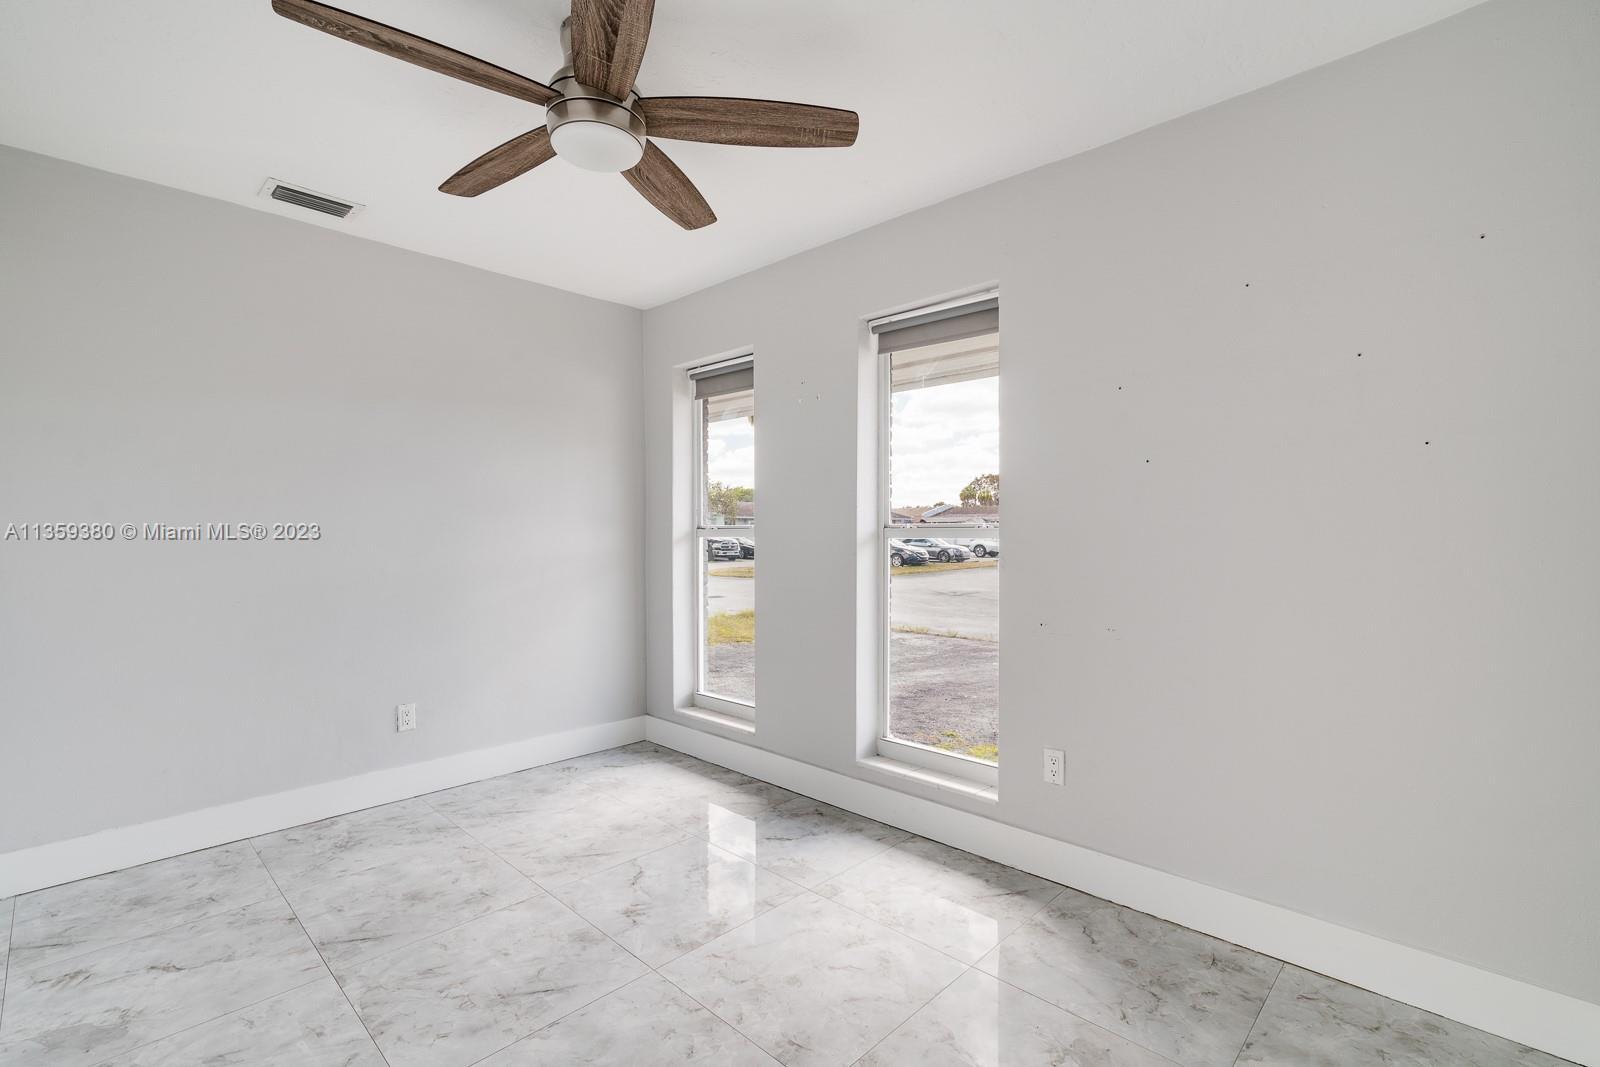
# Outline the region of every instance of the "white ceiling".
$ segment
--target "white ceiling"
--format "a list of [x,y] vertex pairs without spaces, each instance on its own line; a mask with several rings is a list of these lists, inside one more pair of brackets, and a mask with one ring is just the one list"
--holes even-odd
[[[634,306],[649,307],[925,205],[1101,144],[1319,65],[1473,6],[1470,0],[660,0],[639,83],[644,94],[754,96],[853,108],[863,118],[858,144],[843,150],[754,149],[671,142],[662,144],[708,198],[721,221],[688,234],[651,209],[619,176],[588,173],[556,160],[477,200],[438,194],[438,183],[484,150],[544,122],[540,109],[336,40],[274,15],[267,0],[0,0],[0,142],[347,231],[359,236]],[[544,80],[561,64],[558,30],[565,0],[339,0],[355,11]],[[367,210],[342,224],[258,197],[267,176],[363,203]]]

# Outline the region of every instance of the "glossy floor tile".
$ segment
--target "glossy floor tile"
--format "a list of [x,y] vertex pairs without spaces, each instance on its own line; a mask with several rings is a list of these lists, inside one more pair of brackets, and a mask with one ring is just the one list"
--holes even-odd
[[1231,1067],[1281,967],[1280,962],[1234,945],[1067,888],[1048,905],[980,961],[979,968],[1076,1015],[1190,1067]]
[[14,910],[14,898],[0,899],[0,1005],[3,1005],[4,986],[9,958],[9,952]]
[[974,963],[1053,899],[1063,887],[1043,879],[925,839],[914,838],[871,858],[818,886],[816,892],[968,963]]
[[414,862],[436,850],[450,848],[464,839],[462,830],[418,798],[351,813],[256,838],[253,845],[280,888],[287,892],[302,886],[397,862]]
[[786,1065],[835,1065],[852,1063],[963,972],[965,965],[916,941],[813,894],[806,894],[763,914],[663,968],[660,973]]
[[911,834],[809,798],[800,797],[763,812],[749,815],[727,812],[710,811],[709,841],[809,889],[909,838]]
[[540,891],[528,879],[483,846],[465,838],[446,850],[430,850],[424,862],[400,861],[285,890],[285,896],[326,961],[336,973],[349,964],[391,950],[530,897]]
[[803,891],[799,886],[698,838],[690,838],[552,891],[582,916],[650,966],[659,967]]
[[316,951],[281,897],[82,955],[22,970],[12,967],[7,983],[0,1041],[0,1064],[4,1067],[61,1067],[93,1064],[309,982],[326,973]]
[[147,1045],[107,1062],[103,1067],[384,1067],[384,1060],[333,978],[324,975],[311,983]]
[[650,812],[653,816],[696,836],[710,838],[716,826],[727,834],[729,826],[751,821],[782,805],[799,799],[798,794],[750,778],[718,782],[702,790],[671,792],[657,795],[651,789],[620,789],[615,792],[618,798]]
[[391,1067],[466,1067],[643,975],[648,969],[625,950],[548,895],[542,894],[418,943],[353,965],[339,980]]
[[0,1067],[669,1067],[1043,1067],[1302,1067],[1555,1067],[1564,1061],[678,753],[644,742],[392,803],[0,902]]
[[426,795],[422,799],[434,810],[471,834],[506,819],[574,806],[586,800],[610,795],[610,790],[592,780],[590,776],[560,764],[531,769]]
[[696,1064],[705,1067],[778,1067],[778,1062],[664,979],[650,973],[481,1062],[483,1067],[677,1067]]
[[860,1067],[1041,1067],[1173,1067],[1171,1061],[977,970],[969,970],[859,1061]]
[[558,887],[683,840],[687,833],[609,795],[586,798],[580,803],[525,814],[507,815],[471,824],[471,834],[514,867],[545,888]]
[[1237,1062],[1278,1067],[1344,1067],[1349,1064],[1375,1063],[1391,1067],[1555,1067],[1565,1061],[1358,988],[1286,964]]
[[276,898],[278,890],[248,842],[238,842],[24,895],[17,899],[12,949],[17,967],[42,966],[263,900]]

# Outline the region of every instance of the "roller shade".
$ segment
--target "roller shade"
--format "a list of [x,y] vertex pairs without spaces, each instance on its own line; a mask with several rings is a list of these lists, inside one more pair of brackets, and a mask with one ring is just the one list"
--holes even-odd
[[891,392],[971,381],[997,376],[999,372],[999,321],[998,298],[988,298],[950,307],[932,309],[893,320],[870,324],[877,336],[880,353],[888,354]]
[[890,357],[891,392],[964,382],[994,377],[999,374],[999,334],[990,332],[978,336],[919,347],[894,351]]
[[746,359],[693,370],[690,373],[696,399],[705,399],[754,389],[754,374],[753,361]]
[[933,309],[871,324],[870,329],[877,336],[879,353],[901,351],[961,341],[987,334],[997,334],[999,330],[999,308],[997,296],[950,307]]

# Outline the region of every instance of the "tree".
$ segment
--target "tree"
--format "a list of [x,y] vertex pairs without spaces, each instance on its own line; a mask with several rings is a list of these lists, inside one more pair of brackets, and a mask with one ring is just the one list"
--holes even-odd
[[997,506],[1000,502],[1000,476],[996,474],[983,474],[976,477],[960,492],[961,503],[966,506]]
[[754,489],[750,487],[736,486],[725,486],[721,481],[711,481],[707,487],[707,496],[708,508],[712,516],[721,516],[727,525],[738,525],[738,503],[747,502],[754,500]]

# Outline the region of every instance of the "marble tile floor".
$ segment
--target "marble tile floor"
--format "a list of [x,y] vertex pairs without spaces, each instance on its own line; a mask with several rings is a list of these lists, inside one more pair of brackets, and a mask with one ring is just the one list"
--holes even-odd
[[582,1064],[917,1067],[1232,1067],[1238,1065],[1549,1067],[1565,1062],[1402,1004],[644,742],[0,901],[0,1067],[569,1067]]

